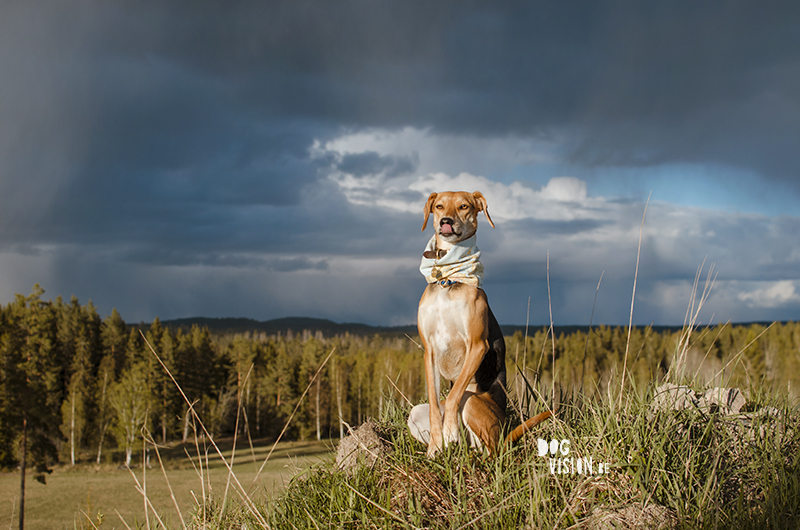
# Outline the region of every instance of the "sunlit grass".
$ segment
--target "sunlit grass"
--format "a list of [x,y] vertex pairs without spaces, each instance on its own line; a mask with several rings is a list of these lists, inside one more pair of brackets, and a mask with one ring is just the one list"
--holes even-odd
[[[118,465],[105,464],[100,466],[83,464],[73,467],[57,466],[44,485],[30,479],[26,485],[26,529],[91,528],[87,515],[98,525],[98,513],[104,521],[100,528],[125,528],[116,511],[133,527],[145,523],[143,496],[135,489],[135,483],[129,471]],[[283,442],[278,445],[261,474],[253,493],[258,496],[270,496],[276,494],[298,470],[330,460],[332,441],[313,442]],[[174,446],[161,452],[169,481],[187,524],[196,511],[202,490],[199,477],[182,446]],[[162,474],[155,453],[151,450],[150,468],[145,471],[141,465],[141,452],[135,456],[133,471],[140,482],[145,478],[148,498],[170,528],[181,528],[181,523]],[[9,527],[16,528],[19,504],[19,473],[0,473],[0,527]],[[249,486],[272,445],[271,441],[254,440],[255,462],[248,446],[237,448],[233,468],[238,479]],[[228,472],[217,454],[209,451],[207,472],[205,476],[206,486],[212,498],[220,498],[225,489]],[[232,440],[220,440],[220,445],[226,458],[230,458]],[[184,448],[196,459],[195,445],[188,445]]]
[[[698,410],[656,411],[650,406],[654,385],[643,389],[629,388],[620,401],[617,396],[589,399],[578,396],[563,403],[557,420],[542,424],[520,444],[492,459],[458,445],[432,460],[425,457],[423,446],[410,438],[405,427],[405,410],[395,406],[381,424],[396,451],[372,468],[363,467],[353,472],[340,471],[329,465],[317,466],[296,477],[274,504],[264,507],[274,528],[473,528],[565,528],[597,522],[600,518],[627,517],[669,528],[792,528],[800,516],[799,434],[793,427],[800,418],[789,402],[773,396],[768,404],[755,402],[750,406],[777,405],[781,418],[757,418],[745,425],[744,420]],[[551,458],[538,455],[536,439],[570,441],[569,458],[592,458],[593,473],[579,473],[570,463],[567,474],[551,473]],[[599,463],[611,464],[608,472],[599,473]]]

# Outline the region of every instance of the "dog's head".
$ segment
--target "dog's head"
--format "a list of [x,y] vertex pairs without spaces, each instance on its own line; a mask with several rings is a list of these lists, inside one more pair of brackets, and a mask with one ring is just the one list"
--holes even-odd
[[424,208],[424,220],[422,231],[426,228],[430,214],[432,213],[434,226],[438,240],[443,243],[454,244],[470,237],[477,231],[477,221],[478,213],[483,211],[490,225],[495,228],[488,211],[486,198],[478,191],[471,193],[461,191],[457,192],[448,191],[439,193],[432,193],[429,197]]

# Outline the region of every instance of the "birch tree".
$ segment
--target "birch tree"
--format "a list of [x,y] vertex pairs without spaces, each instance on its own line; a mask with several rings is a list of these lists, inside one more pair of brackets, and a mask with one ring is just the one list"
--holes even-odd
[[147,419],[150,406],[151,396],[148,389],[147,374],[147,368],[140,364],[136,364],[129,369],[126,369],[122,374],[119,381],[113,385],[109,394],[109,402],[116,412],[116,420],[113,425],[113,431],[119,444],[125,447],[126,461],[126,466],[130,466],[134,444],[138,438]]
[[110,389],[114,382],[114,368],[115,362],[113,353],[106,355],[101,361],[96,382],[97,404],[97,414],[96,423],[99,431],[98,436],[96,463],[100,464],[106,434],[114,418],[114,411],[109,401]]

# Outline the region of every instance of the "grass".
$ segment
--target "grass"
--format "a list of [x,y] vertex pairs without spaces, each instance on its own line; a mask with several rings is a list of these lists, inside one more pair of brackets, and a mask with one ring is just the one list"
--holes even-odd
[[[26,484],[26,529],[83,528],[125,528],[122,518],[131,528],[146,527],[143,497],[136,489],[136,483],[127,469],[118,466],[81,464],[73,468],[59,465],[48,478],[46,486],[30,479]],[[284,442],[279,444],[261,473],[255,495],[274,496],[300,468],[330,460],[331,442]],[[202,484],[182,445],[160,450],[168,478],[184,519],[188,525],[199,507],[195,498],[202,500]],[[146,470],[146,489],[148,498],[169,528],[181,528],[181,519],[173,503],[155,453],[151,451],[151,468]],[[0,527],[16,528],[19,504],[19,473],[0,473]],[[273,443],[254,440],[255,464],[249,448],[237,447],[233,469],[238,479],[248,488]],[[229,473],[217,454],[210,450],[206,467],[205,451],[201,448],[204,460],[204,484],[211,498],[222,498]],[[230,457],[232,440],[220,440],[219,444],[226,459]],[[139,454],[133,470],[141,484],[144,475]],[[185,447],[197,462],[195,445]],[[150,525],[155,528],[155,517],[150,513]]]
[[[225,510],[221,507],[229,472],[218,455],[209,449],[202,483],[195,468],[180,446],[161,451],[165,470],[182,512],[178,515],[156,459],[146,473],[146,496],[155,508],[146,518],[142,498],[129,471],[109,466],[60,467],[48,479],[48,485],[28,482],[26,521],[28,528],[160,528],[155,512],[167,528],[193,528],[221,529],[234,528],[615,528],[725,528],[796,528],[800,513],[800,434],[796,428],[800,414],[787,399],[750,388],[749,411],[771,407],[771,415],[724,416],[721,412],[697,409],[660,410],[651,405],[656,386],[627,384],[622,398],[613,390],[621,387],[613,382],[603,391],[596,389],[591,398],[577,394],[562,400],[557,417],[537,427],[516,445],[492,458],[461,445],[452,446],[432,460],[425,457],[425,447],[411,438],[405,424],[407,407],[392,403],[378,424],[392,452],[371,466],[361,466],[349,471],[338,470],[330,457],[329,442],[291,442],[279,444],[261,474],[259,488],[248,488],[271,446],[263,443],[255,448],[255,462],[249,448],[238,447],[233,472],[249,493],[245,500],[231,492]],[[11,501],[18,493],[18,474],[0,475],[0,498],[6,499],[5,514],[12,523]],[[537,439],[570,441],[565,461],[561,454],[539,456]],[[231,439],[216,442],[225,458],[230,459]],[[133,469],[141,484],[144,469]],[[591,473],[583,464],[591,459]],[[205,511],[201,505],[205,486]],[[610,464],[601,472],[598,464]]]
[[[670,528],[796,528],[800,515],[800,436],[797,431],[798,411],[776,397],[750,406],[770,405],[780,411],[781,418],[735,418],[702,410],[658,411],[651,406],[654,385],[642,389],[630,388],[620,401],[617,395],[594,399],[577,396],[563,404],[558,419],[542,425],[522,443],[492,459],[457,445],[431,461],[424,456],[425,447],[411,439],[405,427],[405,410],[396,406],[381,423],[395,452],[371,468],[362,467],[353,472],[338,471],[333,465],[317,466],[295,477],[276,502],[264,506],[270,528],[547,528],[600,527],[600,521],[615,521],[623,528],[647,526]],[[558,474],[558,461],[538,454],[536,438],[570,441],[566,474]],[[592,457],[593,473],[578,472],[576,460]],[[597,473],[599,463],[610,463],[608,473]],[[242,522],[240,511],[228,523]]]
[[[622,386],[617,375],[604,388],[558,397],[558,415],[494,458],[457,443],[430,460],[425,454],[426,448],[411,437],[406,425],[409,404],[389,403],[378,427],[391,452],[374,463],[346,471],[337,469],[325,443],[285,443],[274,449],[263,444],[254,455],[240,442],[229,474],[231,439],[187,447],[161,451],[162,466],[152,454],[153,469],[124,470],[110,467],[59,468],[45,486],[29,483],[26,512],[27,528],[201,528],[210,530],[234,528],[410,528],[441,529],[492,528],[716,528],[770,529],[796,528],[800,515],[800,412],[787,396],[776,396],[759,387],[747,389],[750,397],[745,414],[727,415],[718,410],[694,407],[678,410],[653,406],[656,382],[638,387],[632,379]],[[543,397],[551,389],[525,380],[523,396],[512,396],[511,410],[525,410],[531,415],[546,407]],[[0,476],[0,496],[15,499],[18,475]],[[563,453],[541,455],[540,443],[554,440]],[[666,376],[673,382],[697,385],[678,369]],[[250,487],[264,460],[258,488]],[[6,512],[13,528],[14,516],[10,505]],[[282,481],[293,476],[283,489]],[[153,506],[145,511],[145,500]]]
[[[229,519],[229,505],[244,509],[257,526],[268,526],[254,499],[268,499],[283,483],[285,478],[308,466],[309,457],[316,456],[316,460],[330,460],[331,445],[327,442],[304,444],[280,442],[299,405],[333,353],[333,349],[312,378],[281,433],[273,443],[259,446],[258,453],[252,445],[249,452],[235,438],[225,443],[212,437],[193,407],[194,446],[176,448],[159,448],[149,435],[143,432],[142,454],[140,462],[148,461],[137,470],[126,467],[69,468],[69,472],[62,475],[63,468],[50,476],[49,489],[28,485],[26,489],[25,522],[28,528],[109,528],[146,528],[208,528],[215,520],[218,524]],[[10,474],[7,481],[0,482],[0,494],[8,490],[10,528],[14,528],[16,503],[14,474]],[[187,404],[192,404],[142,333],[142,338],[177,387]],[[121,474],[127,475],[127,491],[119,480]],[[107,523],[111,510],[120,522]],[[176,452],[183,453],[183,457],[173,458]],[[92,485],[98,486],[93,494]]]

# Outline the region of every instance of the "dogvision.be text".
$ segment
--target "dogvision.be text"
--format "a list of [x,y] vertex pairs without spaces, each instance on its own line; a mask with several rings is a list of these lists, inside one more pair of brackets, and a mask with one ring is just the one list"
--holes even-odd
[[[592,457],[568,457],[570,450],[570,440],[554,440],[549,441],[542,439],[537,439],[538,456],[543,456],[550,455],[549,468],[551,474],[570,474],[591,475],[596,474],[600,475],[608,473],[610,464],[606,462],[601,462],[595,463]],[[561,457],[555,457],[559,453]]]

